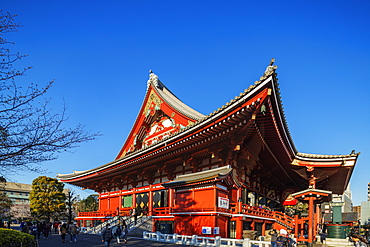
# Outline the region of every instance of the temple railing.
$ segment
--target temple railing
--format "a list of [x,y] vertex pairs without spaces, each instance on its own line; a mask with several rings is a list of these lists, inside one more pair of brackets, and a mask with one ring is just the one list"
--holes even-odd
[[241,208],[240,212],[238,212],[237,203],[230,203],[231,212],[235,214],[240,213],[253,216],[256,216],[268,218],[275,219],[278,224],[285,228],[292,229],[294,229],[294,222],[295,222],[294,218],[289,216],[286,214],[282,212],[276,211],[272,211],[269,209],[261,207],[253,206],[245,204],[241,204]]
[[290,229],[294,229],[295,219],[292,217],[288,216],[288,215],[278,211],[273,211],[274,218],[280,225],[285,226],[285,227]]
[[254,216],[258,216],[262,217],[273,218],[273,211],[263,208],[258,207],[245,204],[242,204],[242,213]]
[[189,208],[182,208],[176,207],[178,208],[164,207],[160,207],[158,208],[153,208],[153,215],[156,216],[169,216],[177,213],[196,212],[220,212],[231,213],[231,210],[229,209],[221,208],[217,207],[201,208],[197,208],[193,207]]
[[117,215],[117,211],[94,211],[90,212],[78,212],[78,217],[100,217],[102,218],[111,216],[112,217],[116,216]]
[[231,213],[231,211],[232,210],[223,208],[217,207],[208,207],[202,208],[204,207],[198,208],[194,207],[186,208],[181,208],[177,207],[179,208],[175,208],[171,211],[174,213],[187,212],[220,212]]
[[263,241],[251,240],[248,238],[243,239],[239,239],[221,238],[220,236],[214,237],[207,237],[194,235],[190,236],[188,235],[168,234],[163,234],[159,232],[149,232],[143,231],[143,238],[147,240],[154,241],[185,245],[194,246],[220,247],[238,246],[249,247],[271,247],[271,241]]
[[268,209],[255,206],[253,206],[246,204],[241,204],[241,208],[242,209],[238,210],[237,205],[237,203],[230,203],[230,208],[231,212],[236,214],[239,213],[255,216],[270,218],[274,218],[274,212]]
[[153,215],[156,216],[170,216],[172,212],[173,211],[171,207],[161,207],[157,208],[153,208]]

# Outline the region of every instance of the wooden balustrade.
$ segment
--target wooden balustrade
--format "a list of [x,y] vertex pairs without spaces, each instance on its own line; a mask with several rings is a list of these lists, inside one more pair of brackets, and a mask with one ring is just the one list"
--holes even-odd
[[279,223],[284,225],[289,228],[292,229],[294,228],[294,218],[291,217],[281,212],[277,211],[273,211],[274,217]]
[[117,215],[117,211],[94,211],[90,212],[80,212],[78,213],[78,217],[102,217],[113,216]]
[[[294,228],[294,219],[291,217],[281,212],[277,211],[272,211],[267,209],[249,205],[243,203],[242,206],[241,213],[247,215],[263,217],[267,218],[276,219],[278,223],[292,229]],[[237,203],[230,203],[230,209],[221,208],[217,207],[203,208],[183,208],[175,207],[177,208],[165,207],[153,208],[153,215],[158,216],[166,216],[173,215],[173,213],[186,212],[223,212],[227,213],[236,214],[237,212]],[[117,211],[96,211],[92,212],[79,212],[77,217],[107,217],[111,216],[112,217],[117,215]],[[130,208],[120,209],[120,216],[130,216]]]
[[172,209],[171,207],[161,207],[157,208],[153,208],[153,215],[158,216],[166,216],[171,215]]

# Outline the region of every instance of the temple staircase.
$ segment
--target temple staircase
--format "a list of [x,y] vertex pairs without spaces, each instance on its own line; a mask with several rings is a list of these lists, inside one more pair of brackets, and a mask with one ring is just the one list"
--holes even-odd
[[273,213],[273,217],[275,220],[277,225],[281,226],[279,227],[275,226],[275,229],[281,229],[279,228],[294,230],[294,218],[289,216],[288,215],[278,211],[274,211]]
[[[131,235],[138,235],[142,236],[143,231],[146,231],[151,230],[152,223],[150,222],[152,221],[150,216],[141,216],[137,217],[136,225],[132,217],[126,216],[125,217],[119,216],[115,216],[110,219],[96,226],[92,227],[83,227],[81,228],[81,232],[88,234],[96,234],[100,235],[102,231],[106,226],[108,223],[114,232],[120,221],[125,221],[127,226],[128,226],[128,233]],[[150,225],[150,229],[148,229],[148,225]]]

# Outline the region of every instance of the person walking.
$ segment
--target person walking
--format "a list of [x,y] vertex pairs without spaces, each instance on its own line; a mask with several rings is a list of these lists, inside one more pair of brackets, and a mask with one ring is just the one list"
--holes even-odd
[[118,245],[120,242],[120,238],[122,234],[122,230],[120,226],[121,225],[118,225],[115,231],[114,236],[116,237],[117,243]]
[[26,222],[21,229],[21,232],[28,233],[29,234],[30,233],[30,229],[28,223]]
[[123,239],[124,243],[127,243],[127,241],[128,227],[125,220],[124,219],[122,223]]
[[58,232],[58,230],[59,224],[56,220],[53,224],[54,233],[57,234]]
[[109,222],[106,226],[106,228],[102,231],[101,236],[102,242],[104,242],[106,247],[109,247],[110,246],[110,242],[113,237],[112,230],[110,227],[110,226]]
[[131,216],[133,217],[134,221],[134,225],[138,224],[137,223],[137,219],[138,213],[136,208],[133,208],[131,212]]
[[287,240],[286,235],[282,234],[279,234],[281,235],[277,237],[276,246],[279,247],[283,247],[287,245]]
[[49,222],[44,222],[43,225],[43,235],[44,239],[48,239],[51,228],[51,224],[50,226]]
[[277,243],[278,233],[276,230],[277,229],[273,229],[268,232],[268,233],[271,237],[271,247],[277,247]]
[[71,223],[69,226],[70,240],[70,242],[77,242],[77,235],[78,231],[77,228],[76,223],[71,224],[73,223]]
[[40,222],[37,222],[37,239],[40,239],[41,234],[43,230],[42,225]]
[[59,229],[62,241],[63,244],[65,242],[65,238],[68,231],[67,226],[65,223],[61,225],[60,229]]

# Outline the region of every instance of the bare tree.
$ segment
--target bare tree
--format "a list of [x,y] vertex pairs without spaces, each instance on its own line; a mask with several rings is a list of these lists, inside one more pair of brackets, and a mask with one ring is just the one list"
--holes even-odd
[[24,73],[32,67],[16,69],[14,63],[26,56],[18,53],[12,53],[8,47],[14,44],[4,38],[4,34],[17,31],[21,24],[14,22],[15,15],[0,11],[0,124],[0,176],[5,176],[11,174],[18,173],[23,170],[32,171],[41,171],[40,162],[53,160],[57,158],[57,154],[74,148],[80,143],[95,139],[99,134],[90,132],[85,130],[83,125],[78,125],[72,128],[68,128],[63,125],[68,120],[65,103],[59,113],[51,111],[49,105],[50,99],[45,98],[46,94],[52,85],[53,81],[47,83],[45,87],[41,88],[34,84],[21,85],[16,79],[26,74]]
[[78,195],[76,195],[75,191],[69,190],[68,189],[68,193],[66,195],[66,205],[67,213],[66,213],[68,218],[68,222],[73,222],[74,216],[76,215],[75,208],[76,202],[77,202],[79,198]]

